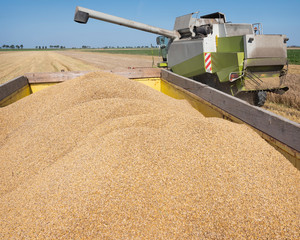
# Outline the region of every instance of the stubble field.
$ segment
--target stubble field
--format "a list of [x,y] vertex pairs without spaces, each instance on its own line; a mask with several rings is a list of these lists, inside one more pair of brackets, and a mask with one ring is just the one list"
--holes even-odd
[[[72,71],[84,71],[107,70],[113,70],[118,71],[125,70],[131,67],[151,67],[160,61],[160,57],[153,56],[118,54],[114,54],[94,52],[87,52],[71,50],[65,51],[28,51],[6,52],[0,52],[0,84],[8,81],[14,78],[30,72],[49,72]],[[281,96],[269,94],[268,99],[264,107],[266,109],[296,122],[300,122],[300,65],[291,65],[289,68],[289,72],[286,83],[290,90]]]
[[[75,51],[18,51],[16,52],[0,52],[0,84],[8,81],[14,78],[30,72],[49,72],[72,71],[84,71],[107,70],[124,70],[129,68],[127,67],[151,67],[153,60],[151,56],[142,56],[118,54],[112,54],[98,53]],[[158,57],[154,57],[155,65],[159,59]]]

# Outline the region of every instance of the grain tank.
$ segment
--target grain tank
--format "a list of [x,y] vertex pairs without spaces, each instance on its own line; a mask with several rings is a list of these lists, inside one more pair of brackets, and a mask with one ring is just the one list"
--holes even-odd
[[263,35],[261,24],[237,24],[227,22],[224,14],[219,12],[197,17],[197,13],[193,13],[182,16],[176,18],[173,30],[168,30],[110,15],[77,6],[74,19],[78,23],[87,23],[88,19],[92,18],[160,35],[157,39],[157,43],[164,49],[166,54],[163,57],[169,69],[175,73],[201,82],[227,93],[243,99],[254,105],[262,106],[266,99],[266,92],[273,92],[281,94],[288,90],[284,83],[287,72],[287,54],[286,45],[288,38],[284,35]]

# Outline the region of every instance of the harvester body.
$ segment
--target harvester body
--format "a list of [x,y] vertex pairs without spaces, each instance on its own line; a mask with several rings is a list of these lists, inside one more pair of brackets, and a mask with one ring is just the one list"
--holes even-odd
[[167,30],[98,12],[84,8],[77,7],[74,20],[81,23],[86,23],[89,17],[161,35],[163,35],[157,38],[157,43],[161,46],[163,58],[168,67],[175,73],[201,82],[225,92],[244,99],[251,103],[259,106],[263,105],[266,98],[266,91],[274,92],[282,94],[288,89],[284,84],[285,77],[287,73],[287,54],[286,45],[287,39],[285,35],[262,35],[262,28],[260,24],[235,24],[226,22],[225,14],[219,12],[199,17],[193,17],[198,13],[192,13],[176,18],[173,30]]

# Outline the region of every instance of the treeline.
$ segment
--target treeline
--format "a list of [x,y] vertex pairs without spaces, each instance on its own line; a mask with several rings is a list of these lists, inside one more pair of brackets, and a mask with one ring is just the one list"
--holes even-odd
[[58,49],[58,48],[62,49],[67,48],[65,46],[55,45],[52,45],[48,46],[52,49],[55,48],[53,49]]
[[[131,46],[111,46],[97,47],[93,47],[84,45],[80,48],[85,49],[128,49],[145,48],[158,48],[158,46]],[[77,49],[77,47],[72,47],[72,49]]]
[[[55,45],[50,45],[49,48],[52,49],[65,49],[66,47],[65,46]],[[37,46],[34,48],[39,49],[46,49],[49,47],[45,46]]]
[[5,49],[15,49],[15,48],[19,49],[23,49],[23,45],[22,44],[20,45],[9,45],[6,44],[2,45],[2,48]]
[[118,47],[110,46],[106,46],[102,48],[104,49],[115,49],[113,48],[121,49],[125,49],[140,48],[158,48],[158,46],[154,46],[150,45],[152,46],[124,46],[126,47],[122,46],[116,46]]
[[[0,48],[5,49],[22,49],[24,48],[23,44],[19,45],[13,45],[3,44]],[[49,48],[52,49],[63,49],[67,48],[65,46],[57,45],[50,45]],[[48,49],[48,46],[37,46],[34,48],[39,49]]]
[[[120,46],[111,46],[97,47],[93,47],[85,45],[84,45],[81,47],[81,49],[134,49],[139,48],[143,49],[154,48],[158,48],[158,46]],[[50,45],[48,46],[35,46],[35,49],[49,49],[47,48],[54,49],[64,49],[67,47],[60,45]],[[24,48],[23,44],[19,45],[13,45],[3,44],[0,48],[7,49],[22,49]],[[74,47],[71,48],[74,49],[80,49],[80,48]]]

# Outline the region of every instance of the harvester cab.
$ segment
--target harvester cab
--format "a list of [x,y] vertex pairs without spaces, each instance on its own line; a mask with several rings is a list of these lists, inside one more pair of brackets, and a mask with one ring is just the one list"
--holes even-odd
[[90,17],[92,18],[160,35],[157,39],[157,43],[160,47],[163,63],[158,65],[162,67],[167,67],[172,71],[178,74],[201,82],[225,92],[245,100],[254,105],[262,106],[266,99],[266,92],[282,93],[289,89],[283,84],[287,73],[287,48],[286,43],[288,39],[285,35],[263,35],[261,24],[236,24],[227,22],[225,14],[218,12],[202,16],[198,19],[198,12],[185,15],[176,18],[173,30],[168,30],[110,15],[77,6],[74,19],[78,23],[86,23]]

